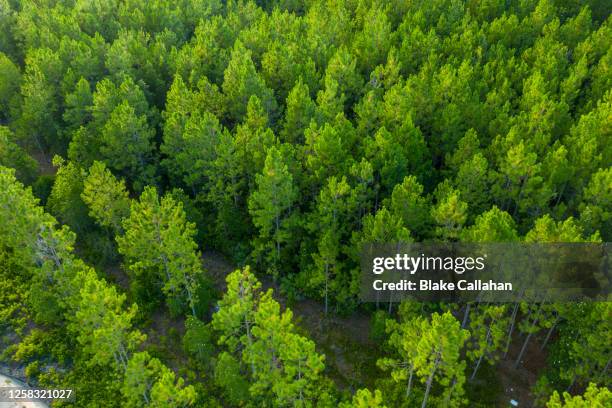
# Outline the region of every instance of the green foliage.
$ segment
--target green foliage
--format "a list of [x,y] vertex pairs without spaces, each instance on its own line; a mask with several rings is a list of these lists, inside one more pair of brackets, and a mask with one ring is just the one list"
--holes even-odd
[[583,191],[583,201],[580,205],[580,220],[587,234],[590,233],[600,232],[603,241],[608,242],[612,236],[612,167],[605,170],[601,169],[594,173],[589,183]]
[[[317,400],[324,401],[329,397],[322,376],[324,356],[318,354],[312,341],[297,333],[292,321],[292,313],[288,308],[281,313],[279,303],[272,299],[272,290],[262,293],[260,284],[247,267],[236,271],[227,276],[227,292],[219,303],[219,309],[213,316],[212,326],[220,333],[219,341],[228,351],[220,355],[215,373],[217,383],[223,387],[229,398],[235,401],[241,400],[247,396],[241,378],[239,360],[248,368],[250,381],[249,394],[259,401],[273,401],[273,405],[315,406]],[[233,358],[233,354],[238,354],[240,359]],[[230,379],[236,379],[235,383],[230,383]]]
[[[390,370],[393,381],[402,383],[406,398],[410,397],[413,385],[418,380],[425,384],[425,393],[423,399],[422,406],[426,405],[434,381],[439,382],[443,387],[443,394],[439,397],[443,403],[452,406],[460,406],[463,402],[465,375],[464,376],[465,362],[461,360],[460,352],[468,336],[468,331],[461,329],[459,322],[448,312],[442,315],[433,313],[430,320],[417,316],[409,317],[405,322],[397,323],[391,320],[386,329],[391,335],[389,339],[389,344],[398,358],[383,358],[378,361],[378,365],[385,370]],[[413,339],[418,340],[413,345]]]
[[459,236],[462,229],[467,219],[467,214],[468,208],[467,203],[461,200],[459,192],[451,189],[442,196],[436,206],[432,208],[431,215],[437,225],[436,230],[436,234],[444,240],[456,240]]
[[15,169],[17,179],[26,184],[30,184],[35,180],[38,168],[37,162],[33,159],[18,145],[14,142],[14,134],[6,127],[0,125],[0,165],[6,167]]
[[213,349],[213,340],[212,331],[209,325],[207,325],[195,317],[190,315],[185,322],[185,326],[186,330],[183,339],[183,346],[188,354],[201,364],[207,364],[212,355]]
[[187,89],[180,76],[176,76],[173,84],[167,96],[168,100],[165,113],[164,136],[164,141],[160,148],[161,152],[168,157],[161,161],[177,185],[184,185],[195,194],[202,190],[206,183],[206,177],[212,173],[211,165],[215,158],[216,145],[220,142],[221,127],[217,119],[212,113],[198,109],[198,99],[196,94]]
[[240,363],[230,354],[226,352],[222,352],[217,359],[215,367],[215,382],[222,390],[228,401],[235,405],[239,405],[249,400],[249,384],[246,378],[241,373]]
[[89,209],[89,215],[101,226],[109,228],[117,235],[122,232],[121,221],[129,215],[130,201],[123,180],[117,180],[102,162],[96,162],[90,168],[87,176],[83,182],[83,191],[80,196]]
[[[187,221],[181,204],[176,202],[172,196],[166,195],[160,201],[155,188],[147,187],[140,196],[140,200],[132,202],[129,218],[125,218],[122,223],[125,234],[117,237],[118,249],[125,259],[126,265],[134,280],[140,283],[145,290],[160,290],[165,295],[168,306],[174,305],[178,300],[178,307],[171,307],[172,314],[180,314],[182,307],[188,307],[195,316],[198,300],[196,296],[198,277],[203,273],[195,240],[195,226]],[[144,301],[155,301],[155,293],[144,293]]]
[[276,109],[276,102],[273,97],[273,92],[268,88],[263,80],[257,72],[252,60],[250,51],[246,49],[240,41],[237,41],[232,50],[230,59],[224,73],[223,90],[227,107],[228,114],[231,120],[238,122],[242,120],[246,113],[246,107],[251,95],[255,95],[261,100],[265,111],[270,116],[274,116]]
[[[611,206],[612,30],[608,2],[600,0],[444,1],[254,1],[158,0],[58,1],[0,0],[0,274],[0,326],[24,341],[16,349],[33,380],[49,386],[67,383],[78,390],[76,406],[213,406],[220,390],[225,405],[328,406],[338,405],[323,374],[323,357],[293,323],[292,315],[263,291],[252,273],[268,271],[293,301],[305,295],[325,300],[325,312],[347,313],[359,307],[359,250],[364,243],[393,241],[542,242],[607,242],[612,235]],[[577,307],[581,314],[557,304],[502,306],[469,303],[464,308],[463,331],[446,311],[450,305],[400,306],[400,323],[392,324],[380,365],[389,375],[375,385],[351,378],[349,386],[360,390],[343,406],[465,405],[464,394],[476,396],[517,329],[523,335],[523,352],[537,341],[543,352],[552,344],[551,365],[538,389],[538,402],[568,386],[608,385],[609,309],[600,305]],[[174,316],[191,310],[183,345],[194,366],[188,386],[159,360],[139,352],[141,322],[155,321],[152,310],[163,299]],[[228,288],[209,327],[206,321],[218,289],[202,270],[199,251],[213,249],[254,268],[229,275]],[[577,398],[555,396],[553,406],[590,404]],[[99,276],[73,253],[74,247],[87,262],[104,266]],[[375,315],[376,339],[383,341],[381,312]],[[102,279],[102,275],[132,291],[126,295]],[[585,401],[608,395],[589,389]],[[113,264],[122,254],[126,276]],[[478,380],[466,385],[466,375],[479,371]],[[128,297],[142,304],[125,308]]]
[[296,193],[292,176],[283,158],[280,150],[272,146],[268,151],[262,173],[256,176],[257,189],[249,196],[249,211],[253,218],[253,222],[260,232],[261,239],[265,242],[269,240],[271,244],[265,244],[265,251],[270,252],[266,256],[272,266],[276,268],[280,259],[281,244],[287,240],[287,235],[284,226],[284,222],[296,197]]
[[77,311],[68,327],[77,334],[77,341],[82,347],[82,351],[89,356],[89,364],[103,366],[114,364],[120,369],[125,369],[128,363],[129,354],[144,340],[144,336],[138,330],[132,330],[132,323],[138,308],[134,305],[126,311],[122,309],[126,297],[117,293],[116,289],[97,277],[93,269],[85,268],[75,278],[82,286],[73,306]]
[[421,238],[424,237],[426,232],[429,228],[432,221],[429,212],[429,203],[427,198],[423,196],[423,186],[418,182],[414,176],[408,176],[399,184],[395,186],[389,200],[386,205],[394,215],[401,217],[404,226]]
[[367,389],[359,389],[355,394],[350,402],[344,402],[339,405],[342,408],[384,408],[387,406],[383,404],[383,398],[381,392],[375,389],[374,394]]
[[122,393],[127,401],[125,406],[132,407],[149,406],[158,408],[165,407],[182,407],[191,406],[195,400],[196,396],[195,390],[192,385],[185,386],[182,377],[177,380],[173,371],[168,368],[156,358],[152,358],[145,352],[140,352],[133,355],[128,364],[126,369],[124,383],[122,389]]
[[310,126],[310,121],[315,118],[316,108],[314,101],[310,98],[308,86],[301,81],[301,78],[289,93],[286,102],[286,112],[283,124],[283,128],[280,134],[283,142],[296,144],[304,142],[304,131]]
[[17,330],[22,330],[26,324],[28,316],[25,301],[28,297],[27,272],[15,265],[10,255],[4,248],[0,248],[0,322],[0,333],[4,333],[10,329]]
[[596,385],[591,383],[587,389],[584,395],[572,396],[568,393],[564,393],[562,398],[556,391],[546,405],[549,408],[562,408],[603,407],[608,406],[612,401],[612,394],[607,387],[598,388]]
[[[18,97],[19,87],[21,79],[21,73],[19,69],[7,55],[0,51],[0,74],[3,79],[2,83],[0,85],[0,121],[4,122],[8,121],[13,104],[18,102],[14,99]],[[0,44],[4,41],[0,36]],[[7,48],[0,46],[0,49],[7,49]]]
[[88,215],[87,207],[81,197],[83,190],[83,181],[85,177],[85,172],[77,165],[72,162],[65,162],[60,156],[55,156],[53,162],[54,166],[58,167],[53,186],[47,202],[47,207],[52,214],[56,216],[59,220],[67,224],[75,231],[79,233],[85,232],[91,225],[91,221]]

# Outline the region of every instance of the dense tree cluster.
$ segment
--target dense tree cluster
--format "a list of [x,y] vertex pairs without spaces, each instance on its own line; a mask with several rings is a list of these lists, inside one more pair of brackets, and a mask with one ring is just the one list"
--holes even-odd
[[[609,1],[601,0],[334,1],[158,0],[0,0],[0,334],[15,341],[2,356],[23,363],[30,378],[42,385],[72,385],[77,391],[77,406],[179,407],[190,406],[478,406],[470,391],[482,368],[512,357],[519,367],[527,349],[536,341],[551,361],[535,387],[536,403],[552,407],[607,406],[610,402],[611,304],[417,305],[408,302],[379,312],[382,330],[377,389],[340,390],[331,382],[324,355],[294,321],[291,309],[280,305],[260,282],[273,282],[291,300],[307,297],[323,301],[325,314],[374,310],[359,303],[359,252],[364,242],[458,241],[475,242],[606,242],[612,239],[612,29]],[[143,332],[159,310],[177,319],[187,315],[182,342],[189,368],[181,371],[166,361]],[[218,302],[213,278],[201,265],[201,252],[213,249],[246,266],[228,275]],[[512,342],[519,342],[517,355],[508,356]]]

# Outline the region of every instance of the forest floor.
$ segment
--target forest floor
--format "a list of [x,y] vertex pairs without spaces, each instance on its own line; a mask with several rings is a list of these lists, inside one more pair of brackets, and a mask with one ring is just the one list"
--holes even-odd
[[55,175],[57,171],[57,168],[53,166],[52,161],[52,157],[49,157],[41,152],[37,149],[34,149],[31,155],[34,158],[38,164],[38,169],[41,175]]
[[[335,382],[340,389],[352,392],[361,387],[375,388],[376,380],[385,374],[376,366],[376,361],[381,355],[380,347],[370,336],[370,315],[362,311],[357,311],[346,317],[336,315],[330,312],[326,318],[322,303],[309,299],[302,299],[289,303],[294,316],[295,326],[315,342],[318,351],[326,356],[327,375]],[[540,351],[540,345],[533,342],[528,346],[522,364],[518,369],[514,369],[514,362],[524,339],[515,332],[507,358],[501,361],[494,367],[483,365],[468,392],[473,401],[484,403],[491,402],[500,407],[507,407],[511,398],[518,401],[520,406],[532,406],[533,397],[530,391],[535,384],[539,373],[546,364],[546,354]],[[159,352],[168,365],[177,371],[187,360],[181,351],[180,339],[184,332],[184,319],[172,319],[166,312],[160,311],[152,316],[145,331],[148,336],[147,343]],[[217,252],[208,251],[203,254],[203,265],[213,278],[216,287],[222,294],[225,289],[225,277],[237,268],[233,263]],[[281,292],[279,287],[270,279],[262,279],[263,289],[273,288],[275,298],[284,308],[288,306],[287,299]]]

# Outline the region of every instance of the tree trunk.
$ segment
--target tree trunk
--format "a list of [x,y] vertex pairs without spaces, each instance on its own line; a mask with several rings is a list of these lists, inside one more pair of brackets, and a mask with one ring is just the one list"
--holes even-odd
[[515,217],[518,211],[519,205],[522,199],[524,188],[527,182],[528,178],[528,177],[523,180],[522,181],[521,186],[519,192],[518,199],[517,197],[515,208],[513,213],[513,217]]
[[471,303],[467,303],[462,322],[461,327],[462,329],[465,328],[467,323],[470,311]]
[[[250,348],[251,346],[252,348],[252,337],[250,329],[250,324],[249,320],[245,317],[245,323],[247,335],[247,340]],[[251,362],[251,367],[252,375],[255,376],[255,367],[253,362]]]
[[329,271],[329,264],[330,263],[326,262],[325,271],[325,316],[327,316],[328,312],[328,291]]
[[484,356],[484,354],[482,354],[479,358],[470,378],[470,381],[474,380],[474,379],[482,361]]
[[[470,381],[474,379],[476,374],[483,359],[486,351],[485,349],[481,355],[478,360],[476,365],[470,378]],[[485,341],[485,347],[487,346],[489,341],[491,330],[491,326],[493,323],[492,321],[489,325]]]
[[567,387],[566,391],[569,392],[570,392],[571,389],[575,383],[576,379],[576,378],[575,374],[572,378],[572,380],[568,387]]
[[564,192],[567,185],[567,182],[565,182],[562,187],[558,195],[556,200],[555,205],[556,206],[558,205],[562,197]]
[[437,369],[438,365],[440,361],[440,356],[438,355],[435,362],[434,366],[429,376],[428,377],[426,384],[426,389],[424,397],[422,403],[421,408],[425,408],[427,404],[428,397],[430,392],[433,381],[434,375]]
[[600,375],[603,377],[601,378],[605,378],[605,375],[612,361],[612,359],[609,359],[603,369]]
[[555,321],[549,330],[544,340],[542,346],[541,344],[540,350],[543,351],[549,340],[551,336],[551,335],[555,328],[560,318],[558,315]]
[[523,345],[516,361],[515,360],[514,368],[518,368],[519,365],[523,355],[527,347],[529,341],[533,333],[529,333]]
[[519,305],[520,304],[517,300],[517,303],[516,303],[512,314],[510,327],[508,333],[508,335],[505,348],[504,359],[507,355],[509,350],[509,346],[513,332],[518,311]]
[[280,221],[279,216],[276,216],[275,220],[276,230],[276,234],[275,232],[276,238],[276,262],[277,264],[280,259],[280,242],[278,238],[278,236],[280,228]]
[[410,372],[409,376],[408,383],[406,391],[406,398],[408,398],[410,396],[412,384],[413,377],[414,371],[414,364],[411,364],[410,368]]
[[455,376],[452,383],[446,398],[445,399],[445,405],[443,406],[447,407],[450,406],[450,402],[452,394],[453,391],[457,381],[456,377]]
[[193,299],[193,296],[190,290],[186,288],[188,299],[192,313],[193,317],[196,317],[195,303]]

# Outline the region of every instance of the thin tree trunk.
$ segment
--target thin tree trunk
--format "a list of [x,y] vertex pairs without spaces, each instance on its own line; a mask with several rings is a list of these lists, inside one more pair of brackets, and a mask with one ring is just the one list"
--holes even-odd
[[275,222],[276,226],[276,256],[276,262],[277,264],[280,259],[280,242],[278,238],[278,236],[280,228],[280,223],[279,216],[276,216]]
[[567,387],[566,391],[569,392],[570,392],[571,389],[575,383],[576,379],[576,378],[575,374],[572,378],[572,380],[568,387]]
[[470,311],[471,303],[467,303],[462,322],[461,327],[462,329],[465,328],[467,323]]
[[325,271],[325,316],[327,316],[328,312],[328,285],[329,277],[328,279],[329,273],[329,264],[330,263],[326,262]]
[[544,340],[542,346],[541,344],[540,350],[543,351],[548,342],[550,338],[552,333],[554,330],[560,319],[560,318],[558,315],[555,321],[549,330]]
[[[245,323],[247,335],[247,340],[250,348],[251,346],[252,348],[252,337],[250,329],[250,323],[246,317],[245,319]],[[251,367],[252,375],[255,376],[255,369],[254,362],[251,362]]]
[[407,388],[406,393],[406,398],[408,398],[411,392],[413,376],[414,372],[414,364],[411,364],[410,366],[410,370]]
[[612,359],[609,359],[606,364],[600,375],[603,377],[605,377],[605,375],[612,361]]
[[[298,360],[298,381],[301,380],[302,376],[301,369],[301,360]],[[300,388],[299,393],[299,400],[302,401],[304,400],[303,394],[303,390],[304,389]]]
[[515,360],[514,368],[518,368],[518,367],[520,364],[520,362],[526,349],[529,341],[533,333],[529,333],[523,345],[516,361]]
[[[485,354],[486,350],[481,355],[478,360],[476,365],[470,378],[470,381],[474,379],[476,374],[483,359]],[[493,322],[492,321],[489,325],[485,341],[485,347],[487,346],[489,341],[491,330],[491,326]]]
[[434,367],[431,372],[427,380],[426,385],[426,389],[424,397],[422,403],[421,408],[425,408],[427,404],[428,397],[430,392],[433,381],[434,376],[440,361],[440,356],[438,355],[435,362]]
[[446,398],[445,405],[443,406],[447,407],[450,405],[450,401],[452,394],[453,391],[457,381],[456,377],[455,376],[452,383]]
[[193,296],[190,290],[188,289],[186,289],[188,297],[188,301],[189,301],[192,313],[193,316],[196,317],[195,303],[193,299]]
[[484,354],[482,354],[479,358],[470,378],[470,381],[474,380],[474,379],[482,361],[484,356]]
[[558,195],[556,200],[555,205],[556,206],[558,205],[562,197],[566,187],[567,186],[567,182],[565,182]]
[[509,346],[513,332],[515,324],[517,313],[518,313],[519,303],[517,302],[515,306],[512,314],[510,327],[508,333],[508,335],[505,348],[504,359],[507,355],[509,350]]
[[513,217],[515,217],[518,211],[519,205],[522,199],[524,188],[528,179],[527,177],[526,179],[522,181],[520,191],[519,189],[519,194],[517,199],[516,202],[515,208],[513,213]]

